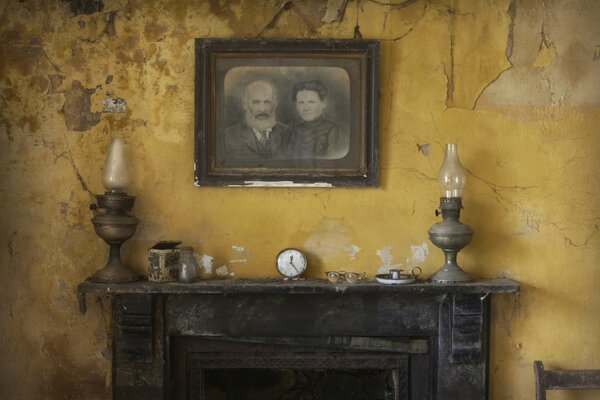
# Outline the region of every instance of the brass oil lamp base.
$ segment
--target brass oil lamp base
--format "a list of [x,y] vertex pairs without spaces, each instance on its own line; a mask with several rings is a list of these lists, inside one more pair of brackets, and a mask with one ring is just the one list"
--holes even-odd
[[[431,243],[443,250],[445,257],[445,261],[441,268],[433,275],[429,279],[429,281],[439,283],[467,282],[473,279],[459,267],[456,261],[457,255],[460,250],[470,243],[474,233],[470,226],[464,224],[459,221],[460,213],[462,206],[462,201],[460,197],[440,197],[440,207],[443,220],[431,226],[428,232]],[[436,209],[436,216],[440,212]]]
[[121,247],[124,242],[134,235],[139,220],[128,212],[133,206],[136,198],[121,192],[107,192],[105,195],[96,195],[97,203],[89,207],[93,210],[104,209],[106,212],[101,212],[94,216],[92,220],[96,234],[106,242],[110,247],[109,258],[107,264],[101,269],[96,272],[91,278],[92,282],[107,283],[126,283],[135,281],[141,279],[141,275],[131,271],[122,263],[120,252]]

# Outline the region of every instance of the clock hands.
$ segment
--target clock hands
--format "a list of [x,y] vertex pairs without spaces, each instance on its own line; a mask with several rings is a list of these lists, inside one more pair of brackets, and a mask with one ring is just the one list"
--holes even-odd
[[289,261],[291,266],[295,269],[298,274],[300,273],[300,272],[296,266],[294,265],[293,260],[293,255],[294,254],[290,255],[290,261]]

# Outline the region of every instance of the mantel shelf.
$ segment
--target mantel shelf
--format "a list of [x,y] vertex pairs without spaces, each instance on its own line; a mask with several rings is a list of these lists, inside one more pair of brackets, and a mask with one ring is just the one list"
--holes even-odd
[[98,296],[108,296],[122,294],[157,294],[161,295],[178,294],[292,294],[353,294],[376,293],[392,293],[434,295],[443,294],[506,293],[517,293],[520,289],[520,285],[513,280],[502,278],[475,280],[470,282],[443,284],[418,281],[414,283],[405,285],[389,285],[381,284],[373,280],[364,280],[354,284],[344,283],[331,283],[323,279],[312,279],[290,280],[270,278],[272,279],[243,279],[207,280],[190,283],[157,283],[146,281],[140,281],[131,283],[113,284],[96,283],[86,280],[78,285],[78,295],[81,313],[86,312],[85,298],[87,294]]

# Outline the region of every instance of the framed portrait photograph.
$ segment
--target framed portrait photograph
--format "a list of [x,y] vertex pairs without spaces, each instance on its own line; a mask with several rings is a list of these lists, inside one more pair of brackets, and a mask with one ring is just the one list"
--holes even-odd
[[215,186],[238,187],[250,186],[317,187],[352,186],[377,186],[378,175],[377,121],[379,42],[374,40],[212,39],[195,39],[195,185],[200,186]]

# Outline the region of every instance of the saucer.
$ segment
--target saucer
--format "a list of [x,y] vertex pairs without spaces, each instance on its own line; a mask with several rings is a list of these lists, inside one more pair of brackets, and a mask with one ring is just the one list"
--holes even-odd
[[391,274],[378,274],[380,275],[375,275],[375,279],[380,283],[385,284],[409,284],[415,282],[416,278],[414,275],[400,274],[397,279],[393,279]]

